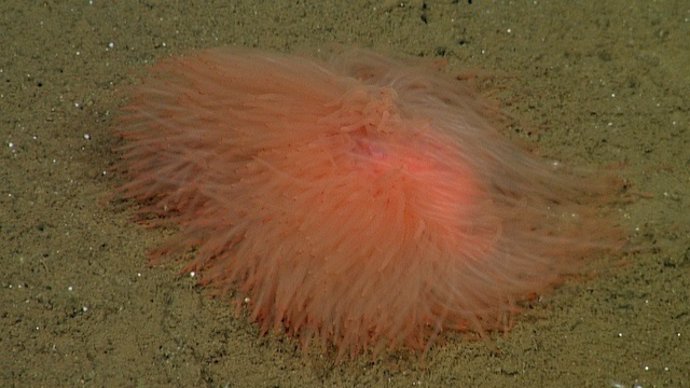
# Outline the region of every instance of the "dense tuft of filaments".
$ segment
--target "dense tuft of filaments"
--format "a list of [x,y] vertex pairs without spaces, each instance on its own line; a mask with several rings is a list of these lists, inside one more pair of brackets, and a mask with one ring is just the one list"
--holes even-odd
[[504,329],[518,302],[550,287],[575,268],[584,256],[618,247],[622,236],[607,220],[603,205],[611,199],[616,186],[561,171],[509,143],[494,129],[491,108],[465,85],[421,65],[391,59],[360,49],[337,54],[329,61],[240,49],[217,49],[162,61],[151,69],[151,76],[136,88],[116,131],[125,139],[121,169],[129,176],[119,192],[140,202],[139,216],[156,226],[172,221],[180,231],[153,254],[156,260],[196,248],[194,260],[183,269],[198,272],[202,284],[247,306],[251,318],[264,330],[286,331],[303,342],[334,346],[341,356],[385,348],[425,349],[440,332],[448,330],[481,332]]

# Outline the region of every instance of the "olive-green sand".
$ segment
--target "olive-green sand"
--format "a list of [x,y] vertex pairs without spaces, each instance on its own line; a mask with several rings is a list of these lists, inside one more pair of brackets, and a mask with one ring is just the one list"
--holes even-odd
[[[4,0],[0,6],[0,386],[52,387],[57,386],[195,386],[224,387],[358,386],[617,387],[690,387],[690,85],[690,8],[686,0],[540,1],[218,1],[202,2],[168,1],[42,1]],[[113,189],[123,180],[112,170],[117,158],[112,127],[117,110],[127,101],[125,92],[156,60],[200,48],[235,45],[289,52],[315,52],[332,48],[335,43],[448,61],[444,71],[473,77],[481,93],[495,100],[514,118],[502,131],[509,136],[533,146],[541,155],[570,165],[601,169],[619,168],[629,187],[628,203],[619,204],[621,218],[642,251],[615,258],[595,259],[596,275],[572,280],[552,293],[536,299],[516,320],[512,331],[477,341],[458,335],[447,335],[422,359],[401,351],[336,365],[327,354],[299,351],[294,341],[279,335],[260,337],[255,327],[223,301],[209,299],[190,276],[178,276],[179,262],[150,268],[146,253],[171,231],[145,229],[131,221],[132,204],[109,200]]]

